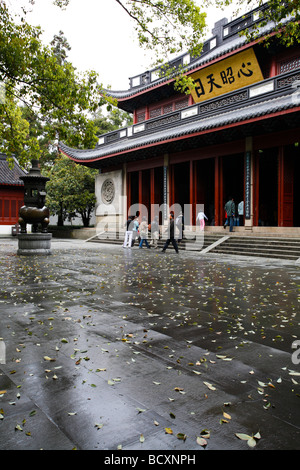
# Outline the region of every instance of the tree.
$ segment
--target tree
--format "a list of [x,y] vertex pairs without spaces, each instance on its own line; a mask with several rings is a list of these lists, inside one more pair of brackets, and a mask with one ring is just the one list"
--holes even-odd
[[38,158],[40,154],[39,147],[36,137],[29,136],[29,123],[22,115],[21,109],[18,105],[16,99],[10,96],[6,96],[2,103],[0,101],[0,151],[6,154],[9,162],[13,167],[14,161],[11,155],[17,154],[21,163],[24,163],[27,159],[27,154],[31,154],[31,158]]
[[96,131],[97,135],[101,135],[101,134],[113,131],[120,128],[132,125],[133,120],[132,115],[124,111],[119,109],[120,108],[113,107],[107,115],[104,115],[101,107],[93,116],[93,122],[96,127]]
[[[77,164],[66,157],[61,155],[52,160],[52,165],[48,166],[49,158],[44,167],[44,174],[51,179],[47,184],[47,204],[52,214],[58,215],[58,225],[62,226],[67,218],[75,217],[76,215],[81,216],[84,227],[88,227],[92,212],[95,206],[96,201],[95,194],[95,178],[97,171]],[[114,107],[105,117],[100,109],[95,115],[91,121],[95,127],[98,135],[115,130],[126,125],[130,125],[132,120],[131,115]],[[40,128],[40,124],[36,120],[33,124],[33,133]]]
[[53,40],[50,43],[52,47],[53,52],[57,58],[60,64],[62,64],[66,61],[67,57],[67,51],[71,51],[71,47],[67,41],[67,40],[64,35],[63,31],[59,31],[59,34],[54,36]]
[[[41,40],[42,30],[38,27],[33,27],[26,23],[26,7],[22,8],[24,14],[17,21],[13,19],[5,0],[0,0],[0,83],[4,84],[5,93],[0,94],[0,151],[9,155],[17,153],[21,165],[29,158],[41,156],[42,152],[38,136],[26,134],[26,125],[17,108],[20,102],[25,105],[43,121],[43,130],[48,133],[49,140],[60,139],[70,146],[81,148],[94,146],[97,140],[95,124],[88,117],[111,98],[106,96],[95,72],[89,71],[83,74],[78,74],[73,66],[66,59],[69,46],[61,31],[50,46],[44,46]],[[240,11],[262,5],[264,0],[203,0],[200,8],[197,4],[200,0],[115,0],[120,7],[134,22],[139,45],[157,54],[159,64],[168,63],[168,56],[189,51],[193,57],[200,54],[205,33],[205,23],[206,13],[201,8],[211,6],[223,8],[235,3]],[[275,23],[275,28],[281,41],[287,46],[300,42],[299,22],[300,18],[300,0],[290,0],[286,2],[279,0],[270,0],[261,22],[261,26],[272,19]],[[176,79],[176,83],[182,92],[191,87],[190,78],[180,81],[185,75],[185,69],[169,71],[167,67],[167,73]],[[60,8],[66,8],[70,0],[52,0]],[[255,31],[247,31],[248,38],[254,37]],[[294,21],[285,22],[287,15],[291,15]],[[34,4],[34,0],[27,0],[27,4]],[[162,73],[166,73],[163,66]]]
[[88,227],[92,212],[95,206],[96,201],[95,194],[95,176],[98,170],[93,170],[75,163],[68,158],[61,155],[55,162],[51,169],[44,172],[50,179],[47,183],[47,193],[46,204],[49,208],[51,213],[58,215],[58,221],[57,225],[63,226],[66,219],[77,215],[81,216],[84,227]]
[[18,23],[14,21],[4,1],[0,1],[0,81],[4,90],[0,103],[0,151],[11,157],[12,153],[17,153],[20,164],[25,164],[29,158],[38,158],[41,153],[38,136],[29,136],[26,132],[26,124],[17,109],[20,104],[27,107],[39,117],[50,138],[54,139],[58,136],[70,145],[81,147],[94,145],[96,141],[95,128],[89,117],[89,113],[93,112],[108,100],[103,98],[102,89],[97,80],[97,74],[92,71],[81,74],[77,74],[72,64],[66,61],[62,52],[66,45],[61,34],[55,40],[52,48],[41,43],[41,29],[27,24],[24,18],[20,18]]

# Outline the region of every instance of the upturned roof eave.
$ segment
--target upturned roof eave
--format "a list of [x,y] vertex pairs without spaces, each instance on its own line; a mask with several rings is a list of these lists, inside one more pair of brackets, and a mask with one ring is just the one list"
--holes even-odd
[[134,139],[130,139],[100,148],[85,150],[72,149],[61,142],[59,144],[60,151],[75,162],[83,164],[106,160],[119,155],[128,154],[142,148],[146,149],[153,146],[158,146],[164,143],[188,138],[210,132],[217,132],[225,127],[244,125],[254,120],[263,120],[289,113],[300,112],[300,97],[294,98],[290,96],[284,96],[276,99],[272,99],[248,106],[215,115],[210,118],[201,119],[157,132],[152,135],[145,135]]

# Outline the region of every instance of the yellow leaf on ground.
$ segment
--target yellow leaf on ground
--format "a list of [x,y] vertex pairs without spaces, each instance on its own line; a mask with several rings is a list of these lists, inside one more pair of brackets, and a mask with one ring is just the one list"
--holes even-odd
[[173,434],[173,432],[171,428],[165,428],[165,433],[169,434]]

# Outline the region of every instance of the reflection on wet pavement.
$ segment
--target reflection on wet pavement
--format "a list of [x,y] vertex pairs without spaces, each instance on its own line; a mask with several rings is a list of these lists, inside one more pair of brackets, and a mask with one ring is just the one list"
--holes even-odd
[[202,256],[191,252],[183,252],[178,256],[171,250],[165,254],[152,250],[123,249],[119,246],[90,246],[80,243],[53,241],[53,255],[29,258],[17,256],[13,241],[0,242],[1,289],[0,298],[0,340],[6,345],[6,364],[0,364],[0,437],[0,449],[38,448],[51,449],[139,449],[202,450],[198,438],[203,429],[209,429],[206,449],[247,449],[247,442],[237,438],[236,433],[255,434],[260,431],[260,438],[255,441],[258,449],[299,449],[300,436],[299,389],[299,365],[292,363],[292,343],[299,338],[299,267],[291,263],[233,257]]

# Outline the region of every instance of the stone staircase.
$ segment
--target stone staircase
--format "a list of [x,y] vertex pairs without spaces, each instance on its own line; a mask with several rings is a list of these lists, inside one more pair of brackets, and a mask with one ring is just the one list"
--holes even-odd
[[[198,236],[198,239],[191,233],[178,244],[179,250],[183,250],[200,251],[208,247],[218,240],[224,236],[220,234],[205,234],[204,238]],[[124,237],[124,233],[117,233],[113,234],[108,232],[104,235],[98,236],[97,235],[87,240],[87,242],[111,244],[123,245]],[[160,239],[158,242],[158,248],[162,249],[166,239]],[[138,246],[138,242],[136,241],[134,247]],[[171,243],[170,247],[173,248]],[[150,242],[150,238],[148,241]]]
[[256,237],[248,236],[231,236],[222,243],[211,250],[212,253],[229,254],[244,256],[252,256],[274,258],[280,259],[295,260],[300,259],[300,238],[286,238],[264,237],[260,236]]
[[[179,250],[197,251],[204,253],[244,256],[248,256],[262,257],[300,261],[300,238],[293,238],[254,236],[247,235],[247,236],[238,235],[232,236],[221,233],[213,233],[209,234],[205,233],[204,238],[198,236],[198,240],[192,233],[188,235],[188,239],[183,239],[179,244]],[[95,243],[123,245],[124,237],[123,233],[112,234],[107,232],[104,237],[103,235],[90,238],[87,242]],[[158,240],[158,248],[162,249],[165,240]],[[135,248],[139,244],[135,242]],[[169,249],[173,249],[171,244]]]

